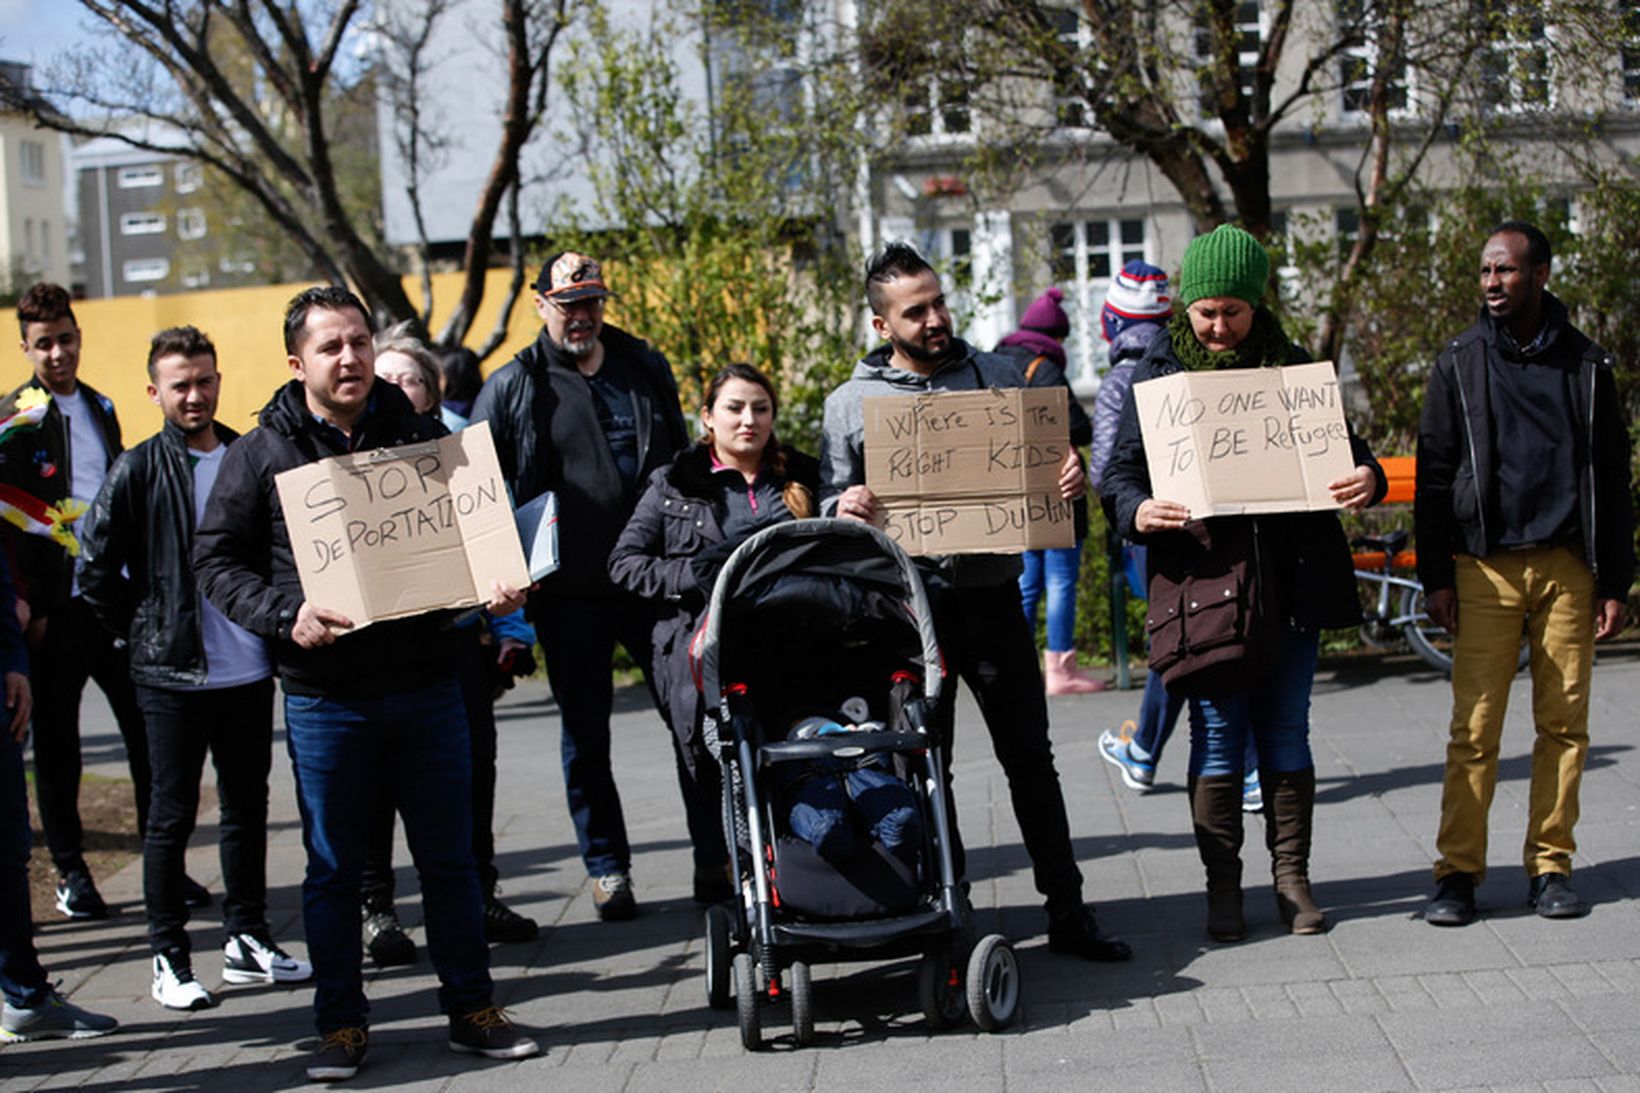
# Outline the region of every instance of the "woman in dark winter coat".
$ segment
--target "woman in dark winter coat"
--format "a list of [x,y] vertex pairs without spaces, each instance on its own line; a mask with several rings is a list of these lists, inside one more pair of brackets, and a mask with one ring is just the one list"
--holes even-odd
[[[1308,869],[1315,791],[1314,765],[1308,742],[1308,711],[1321,627],[1356,626],[1361,615],[1348,544],[1337,515],[1330,511],[1211,518],[1197,523],[1183,504],[1153,496],[1135,402],[1131,394],[1124,404],[1115,447],[1100,486],[1107,512],[1122,536],[1149,546],[1152,593],[1169,551],[1177,558],[1188,534],[1204,530],[1216,540],[1242,542],[1255,599],[1272,622],[1260,647],[1260,665],[1190,701],[1191,735],[1189,790],[1196,838],[1207,876],[1208,932],[1215,940],[1233,941],[1245,936],[1241,889],[1243,744],[1250,733],[1257,745],[1278,911],[1292,933],[1320,933],[1326,922],[1310,893]],[[1183,306],[1148,350],[1135,371],[1134,384],[1184,370],[1273,367],[1303,362],[1305,354],[1290,342],[1273,313],[1260,304],[1269,275],[1268,257],[1257,239],[1227,224],[1192,241],[1183,259],[1176,298]],[[1388,483],[1367,445],[1350,433],[1354,470],[1327,486],[1335,503],[1356,511],[1382,498]]]
[[737,544],[769,524],[814,515],[819,466],[813,458],[779,443],[773,434],[778,401],[769,378],[749,364],[732,364],[720,371],[707,386],[702,413],[704,437],[654,473],[608,560],[611,579],[619,586],[659,605],[653,636],[653,677],[661,712],[671,728],[694,854],[694,891],[697,902],[714,902],[732,896],[721,816],[719,767],[701,741],[702,703],[690,670],[687,653],[720,567]]

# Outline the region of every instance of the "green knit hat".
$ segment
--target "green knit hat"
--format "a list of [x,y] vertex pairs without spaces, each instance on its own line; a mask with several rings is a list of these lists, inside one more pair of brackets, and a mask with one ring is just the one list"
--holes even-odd
[[1212,232],[1194,237],[1184,254],[1178,284],[1177,299],[1184,308],[1201,299],[1225,296],[1240,299],[1256,307],[1265,295],[1269,274],[1269,257],[1262,244],[1251,233],[1230,224],[1222,224]]

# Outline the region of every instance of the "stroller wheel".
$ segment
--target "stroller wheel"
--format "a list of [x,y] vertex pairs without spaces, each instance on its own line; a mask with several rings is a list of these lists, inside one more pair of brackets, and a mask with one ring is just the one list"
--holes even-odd
[[733,960],[733,972],[739,1028],[744,1049],[757,1052],[762,1046],[760,1000],[760,983],[761,977],[750,953],[743,952],[736,955]]
[[794,1034],[797,1045],[804,1048],[814,1043],[814,1020],[811,970],[807,963],[799,961],[790,965],[788,987],[790,996]]
[[918,976],[918,994],[923,1013],[931,1030],[938,1031],[949,1029],[962,1020],[967,1011],[967,1001],[960,978],[960,969],[948,950],[943,947],[924,954],[919,965]]
[[732,946],[730,938],[730,925],[728,913],[723,906],[713,905],[705,911],[705,944],[704,948],[706,992],[709,1007],[716,1009],[727,1009],[730,1003]]
[[967,999],[970,1013],[977,1026],[990,1033],[1006,1027],[1016,1020],[1020,998],[1020,972],[1016,956],[1009,941],[1000,934],[991,934],[983,938],[972,952],[967,965]]

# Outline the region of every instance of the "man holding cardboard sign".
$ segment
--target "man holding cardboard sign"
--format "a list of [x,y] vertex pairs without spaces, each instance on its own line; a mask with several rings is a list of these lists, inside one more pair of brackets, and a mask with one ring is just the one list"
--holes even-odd
[[[497,1058],[532,1056],[539,1047],[512,1027],[492,999],[480,884],[472,852],[470,748],[455,668],[458,658],[448,612],[433,612],[385,619],[356,631],[350,615],[310,598],[298,572],[289,513],[275,498],[276,476],[334,456],[438,441],[444,426],[419,413],[395,386],[374,383],[371,321],[360,300],[341,288],[302,291],[287,308],[284,336],[293,378],[261,412],[260,425],[229,449],[196,537],[195,564],[205,595],[234,622],[272,642],[285,693],[287,738],[296,774],[308,866],[303,888],[304,920],[316,983],[315,1010],[322,1043],[307,1072],[313,1081],[351,1078],[366,1055],[368,1006],[362,989],[359,885],[371,810],[384,780],[399,810],[420,873],[430,952],[440,978],[439,1007],[449,1015],[451,1050]],[[499,614],[519,608],[523,593],[494,581],[488,609]]]
[[[1126,960],[1132,955],[1126,943],[1101,936],[1093,912],[1082,903],[1082,877],[1071,845],[1068,821],[1048,734],[1048,714],[1035,643],[1022,611],[1018,581],[1021,565],[1016,553],[983,552],[924,556],[920,564],[941,649],[951,670],[964,679],[980,704],[996,755],[1007,774],[1013,806],[1033,868],[1037,888],[1047,900],[1050,950],[1100,961]],[[888,511],[869,483],[866,443],[868,399],[878,396],[914,396],[912,403],[936,414],[934,392],[971,392],[972,408],[953,410],[959,417],[1004,413],[1010,401],[989,388],[1024,388],[1025,377],[1009,358],[976,351],[953,335],[940,279],[916,251],[904,244],[890,244],[867,265],[866,291],[873,313],[873,329],[887,342],[858,363],[852,377],[826,399],[821,450],[822,507],[828,514],[882,524]],[[1068,444],[1068,423],[1063,434],[1038,440],[1064,445],[1055,452],[1058,491],[1047,503],[1068,502],[1084,492],[1085,478],[1078,454]],[[950,740],[954,720],[955,688],[944,689],[936,719]],[[925,419],[917,431],[932,434],[957,419],[940,415],[940,425]],[[1026,540],[1016,535],[1003,549],[1023,550]],[[1071,530],[1069,504],[1063,504],[1065,531]],[[1015,452],[1022,464],[1033,461],[1024,452]],[[932,459],[936,448],[926,445],[922,454]],[[954,847],[961,872],[961,843]]]

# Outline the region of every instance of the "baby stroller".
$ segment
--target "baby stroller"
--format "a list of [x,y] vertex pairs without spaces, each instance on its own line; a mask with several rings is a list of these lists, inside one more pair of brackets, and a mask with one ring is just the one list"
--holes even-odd
[[[942,687],[942,664],[921,582],[910,560],[884,533],[856,521],[817,519],[778,523],[751,536],[725,562],[690,653],[707,708],[702,734],[723,765],[725,823],[739,896],[735,906],[711,906],[705,916],[706,993],[712,1008],[737,1007],[742,1042],[749,1051],[761,1048],[764,1013],[785,997],[798,1045],[814,1041],[811,963],[919,956],[918,988],[923,1012],[933,1029],[948,1028],[967,1014],[987,1032],[1005,1027],[1018,1015],[1020,972],[1011,944],[999,934],[971,943],[971,910],[954,874],[940,743],[926,722]],[[921,815],[919,844],[890,853],[880,842],[839,865],[793,834],[785,791],[803,765],[868,762],[893,771],[912,791]],[[851,703],[858,712],[861,698],[869,709],[864,731],[787,740],[787,728],[805,715]]]

